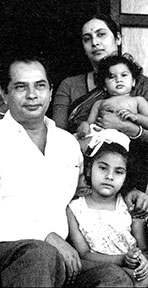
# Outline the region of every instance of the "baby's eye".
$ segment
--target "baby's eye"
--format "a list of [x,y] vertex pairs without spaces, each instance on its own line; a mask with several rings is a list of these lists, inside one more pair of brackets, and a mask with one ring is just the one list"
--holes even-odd
[[124,77],[128,76],[128,73],[122,73],[122,77]]
[[115,77],[115,75],[113,74],[109,74],[108,79],[114,79]]

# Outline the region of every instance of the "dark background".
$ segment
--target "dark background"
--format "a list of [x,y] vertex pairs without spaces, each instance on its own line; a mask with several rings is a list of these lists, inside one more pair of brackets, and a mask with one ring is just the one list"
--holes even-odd
[[0,0],[0,58],[8,51],[12,53],[22,53],[25,51],[44,55],[50,61],[52,68],[54,85],[55,91],[59,84],[65,77],[82,73],[88,69],[89,69],[89,64],[87,59],[86,59],[82,48],[80,36],[79,22],[90,9],[96,9],[106,14],[109,14],[109,1],[107,0],[49,0]]

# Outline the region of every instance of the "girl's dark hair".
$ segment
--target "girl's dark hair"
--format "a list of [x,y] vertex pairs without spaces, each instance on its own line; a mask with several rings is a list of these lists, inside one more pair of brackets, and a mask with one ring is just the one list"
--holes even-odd
[[96,80],[97,85],[102,88],[105,86],[105,79],[107,76],[108,78],[110,73],[109,70],[110,67],[121,63],[126,65],[131,73],[133,78],[134,79],[136,80],[142,72],[143,70],[141,66],[137,63],[135,61],[131,54],[126,53],[122,55],[121,56],[114,53],[114,54],[111,55],[104,58],[99,61],[98,66],[98,70]]
[[82,31],[82,27],[88,22],[93,19],[96,19],[104,21],[105,23],[111,31],[116,39],[119,32],[119,29],[117,25],[113,19],[108,15],[103,14],[96,11],[95,12],[90,11],[89,15],[88,13],[84,18],[83,16],[83,21],[81,23],[81,29]]
[[123,156],[126,161],[127,165],[127,173],[126,178],[124,182],[124,184],[121,190],[122,191],[122,195],[124,195],[128,192],[135,187],[132,187],[131,178],[133,166],[133,159],[130,154],[124,147],[117,143],[113,143],[109,144],[105,142],[104,142],[100,149],[98,151],[93,157],[89,157],[85,155],[84,156],[84,174],[87,185],[89,185],[91,188],[92,183],[91,182],[91,174],[92,166],[95,160],[101,157],[103,154],[108,153],[117,153]]

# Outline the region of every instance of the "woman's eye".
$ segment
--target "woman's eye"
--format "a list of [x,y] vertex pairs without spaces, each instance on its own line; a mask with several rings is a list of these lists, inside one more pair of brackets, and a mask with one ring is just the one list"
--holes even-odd
[[83,42],[86,43],[89,41],[90,41],[90,37],[86,36],[84,37],[83,38]]
[[105,32],[100,32],[96,34],[98,35],[97,36],[100,38],[104,37],[106,34]]

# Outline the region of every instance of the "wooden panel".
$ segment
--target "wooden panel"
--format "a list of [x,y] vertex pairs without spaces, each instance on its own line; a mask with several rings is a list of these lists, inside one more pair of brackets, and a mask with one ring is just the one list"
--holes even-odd
[[148,44],[148,29],[146,28],[129,28],[131,27],[125,28],[123,26],[122,31],[122,53],[127,52],[131,54],[135,57],[135,59],[143,68],[144,73],[147,77],[148,75],[148,48],[147,50]]
[[148,14],[148,1],[146,0],[139,0],[141,1],[137,0],[121,0],[121,13],[125,13],[142,14]]

